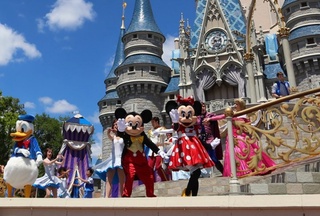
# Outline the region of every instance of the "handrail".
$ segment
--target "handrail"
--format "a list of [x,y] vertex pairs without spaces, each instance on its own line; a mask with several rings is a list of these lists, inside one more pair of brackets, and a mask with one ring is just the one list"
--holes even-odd
[[320,92],[320,88],[315,88],[302,92],[300,92],[285,96],[274,100],[270,101],[251,107],[245,109],[237,112],[232,115],[235,117],[237,117],[246,114],[251,113],[256,111],[266,109],[264,108],[269,107],[278,104],[282,102],[286,102],[292,99],[304,97],[304,96]]

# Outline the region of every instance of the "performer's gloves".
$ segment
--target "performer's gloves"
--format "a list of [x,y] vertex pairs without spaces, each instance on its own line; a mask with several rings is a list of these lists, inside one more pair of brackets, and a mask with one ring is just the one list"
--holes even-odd
[[127,126],[124,118],[119,118],[117,122],[118,130],[120,132],[124,132]]
[[156,153],[158,154],[164,159],[169,159],[168,155],[162,150],[160,150]]
[[29,150],[21,148],[17,150],[17,153],[20,153],[24,155],[24,157],[28,158],[30,155],[30,154]]
[[220,139],[219,138],[215,138],[210,144],[211,144],[213,151],[220,143]]
[[37,155],[36,164],[38,167],[43,161],[42,155]]
[[177,109],[173,109],[169,112],[171,113],[169,113],[173,123],[178,123],[179,121],[179,114]]
[[159,131],[156,130],[152,132],[153,137],[157,137],[159,135]]

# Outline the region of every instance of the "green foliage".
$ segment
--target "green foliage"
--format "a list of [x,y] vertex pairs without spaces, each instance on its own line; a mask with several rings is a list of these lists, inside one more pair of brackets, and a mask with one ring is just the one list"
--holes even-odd
[[20,114],[26,114],[23,105],[19,104],[19,99],[11,97],[6,97],[2,96],[2,92],[0,90],[0,156],[1,154],[0,160],[0,164],[4,164],[5,165],[10,156],[10,154],[13,144],[13,142],[10,136],[10,133],[15,132],[15,127],[17,119]]
[[34,136],[36,137],[40,147],[43,153],[44,153],[45,149],[49,147],[53,149],[53,153],[54,157],[59,151],[61,147],[63,139],[62,132],[62,128],[63,122],[54,118],[49,117],[47,114],[43,113],[43,114],[35,116],[34,127]]

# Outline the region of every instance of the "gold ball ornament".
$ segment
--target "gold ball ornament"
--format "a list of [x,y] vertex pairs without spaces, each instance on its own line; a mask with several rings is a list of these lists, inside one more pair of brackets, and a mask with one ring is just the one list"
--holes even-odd
[[234,112],[232,108],[231,107],[227,107],[224,112],[225,116],[228,117],[232,117],[234,114]]

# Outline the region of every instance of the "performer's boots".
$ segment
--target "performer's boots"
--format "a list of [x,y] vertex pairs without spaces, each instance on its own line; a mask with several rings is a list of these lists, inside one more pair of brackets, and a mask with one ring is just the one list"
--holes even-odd
[[186,188],[184,189],[183,190],[181,196],[184,197],[190,196],[191,194],[191,190],[189,194],[186,194],[186,190],[188,188]]

